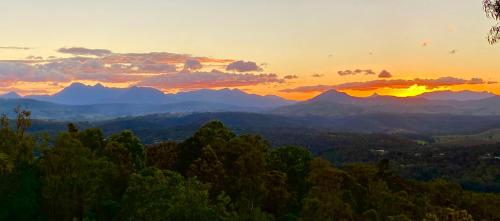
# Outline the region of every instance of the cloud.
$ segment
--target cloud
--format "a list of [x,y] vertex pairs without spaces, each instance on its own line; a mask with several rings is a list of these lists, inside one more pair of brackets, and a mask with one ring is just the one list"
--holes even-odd
[[62,58],[50,57],[44,60],[42,57],[32,56],[27,57],[26,60],[0,60],[0,81],[10,85],[16,82],[60,82],[83,81],[99,81],[105,83],[133,83],[138,82],[150,77],[163,74],[177,72],[178,66],[187,65],[191,70],[195,70],[203,66],[204,63],[209,64],[226,64],[234,61],[231,59],[220,59],[205,57],[196,57],[189,55],[163,52],[141,53],[115,53],[107,54],[110,50],[100,49],[92,49],[71,48],[63,50],[69,53],[103,55],[92,57],[76,57]]
[[389,72],[385,70],[383,70],[379,73],[378,77],[381,78],[392,78],[392,74]]
[[188,59],[184,64],[184,69],[187,70],[198,70],[202,68],[203,68],[203,66],[200,61],[193,59]]
[[312,74],[312,77],[319,78],[325,76],[323,74],[319,74],[315,73],[316,74]]
[[284,79],[289,80],[293,79],[297,79],[299,77],[296,75],[287,75],[283,77]]
[[108,55],[113,53],[109,50],[105,49],[90,49],[82,47],[72,47],[70,48],[61,48],[57,50],[60,53],[62,53],[74,55],[88,55],[99,56],[97,57]]
[[26,59],[31,60],[43,60],[43,57],[41,56],[37,56],[29,55],[31,56],[27,56]]
[[281,90],[281,92],[292,93],[299,93],[322,92],[332,89],[341,90],[371,91],[383,88],[402,89],[408,88],[414,85],[424,86],[428,89],[435,89],[441,87],[453,86],[462,85],[474,85],[487,84],[489,83],[480,78],[463,79],[452,77],[443,77],[435,79],[424,79],[416,78],[412,80],[404,80],[400,79],[388,80],[377,80],[362,82],[352,82],[335,85],[321,85],[305,86],[294,88]]
[[364,70],[358,69],[354,70],[350,70],[338,71],[338,75],[343,76],[356,75],[360,74],[369,75],[374,75],[376,74],[373,70],[369,69]]
[[[49,57],[45,58],[32,55],[23,60],[0,60],[0,91],[11,89],[24,93],[44,93],[53,92],[62,85],[77,81],[89,81],[127,85],[151,86],[163,90],[190,90],[194,89],[249,86],[263,84],[281,84],[288,80],[297,78],[297,75],[287,75],[282,78],[272,73],[253,73],[257,71],[263,71],[262,67],[253,62],[237,61],[233,59],[225,59],[194,56],[187,54],[182,54],[163,52],[139,53],[114,53],[106,49],[90,49],[79,47],[62,48],[57,51],[73,56],[67,57]],[[223,72],[218,70],[206,71],[200,71],[207,67],[221,67],[226,68],[232,72]]]
[[458,51],[456,49],[452,49],[454,50],[449,51],[449,54],[453,54],[452,55],[457,53]]
[[284,83],[284,80],[279,78],[276,74],[252,74],[248,73],[244,74],[227,73],[216,70],[213,70],[209,72],[189,72],[183,71],[175,73],[159,75],[145,79],[136,84],[138,86],[145,86],[158,88],[164,90],[170,90],[174,89],[185,90],[189,90],[207,88],[232,87],[243,86],[247,86],[270,83]]
[[254,62],[249,61],[247,62],[240,60],[241,61],[236,61],[229,64],[226,68],[227,71],[247,72],[259,72],[264,70],[260,67]]
[[2,46],[4,47],[0,47],[0,49],[5,50],[29,50],[32,48],[26,47],[10,46]]

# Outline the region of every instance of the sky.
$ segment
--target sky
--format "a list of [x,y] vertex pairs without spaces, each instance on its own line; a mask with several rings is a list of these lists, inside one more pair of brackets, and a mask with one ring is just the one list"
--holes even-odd
[[21,94],[50,94],[55,93],[73,82],[92,84],[100,83],[110,87],[151,86],[168,93],[201,89],[237,88],[252,93],[264,95],[271,94],[294,100],[308,99],[326,90],[335,89],[357,96],[369,96],[374,93],[398,96],[411,96],[434,90],[464,90],[489,91],[500,94],[500,44],[490,46],[486,39],[487,32],[494,22],[485,17],[480,0],[398,0],[255,0],[251,1],[193,0],[88,0],[74,1],[44,0],[21,1],[1,0],[0,9],[0,93],[15,91]]

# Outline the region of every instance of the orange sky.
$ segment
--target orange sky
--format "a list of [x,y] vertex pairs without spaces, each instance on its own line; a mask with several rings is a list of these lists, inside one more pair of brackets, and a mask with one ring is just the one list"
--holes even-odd
[[[0,14],[2,34],[0,38],[0,93],[15,91],[22,94],[51,94],[76,81],[90,84],[101,83],[109,87],[150,86],[169,92],[207,88],[217,89],[226,87],[237,88],[260,95],[272,94],[300,101],[314,96],[326,89],[338,89],[357,96],[368,96],[376,92],[384,95],[409,96],[433,90],[462,90],[489,91],[500,94],[500,86],[495,82],[500,81],[500,44],[490,45],[486,40],[486,34],[494,22],[484,16],[481,1],[459,0],[423,0],[419,1],[367,0],[340,1],[322,0],[313,1],[267,0],[244,1],[202,0],[164,1],[144,0],[100,1],[96,0],[78,1],[47,0],[34,2],[12,1],[0,2],[0,7],[9,9]],[[203,67],[185,70],[186,60],[197,60]],[[226,68],[234,61],[249,62],[236,69]],[[378,76],[384,70],[391,75],[383,79]],[[404,80],[404,86],[395,80]]]

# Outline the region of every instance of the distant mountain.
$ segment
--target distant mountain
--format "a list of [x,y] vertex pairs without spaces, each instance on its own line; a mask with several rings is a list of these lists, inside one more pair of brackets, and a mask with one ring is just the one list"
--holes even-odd
[[166,103],[165,97],[162,92],[152,88],[141,88],[137,87],[125,88],[109,88],[99,84],[92,86],[85,85],[80,83],[74,83],[59,92],[51,96],[26,96],[28,98],[61,104],[74,105],[83,105],[102,104],[119,103],[136,104],[140,103],[149,104],[157,104]]
[[262,96],[253,94],[249,94],[242,91],[238,89],[227,89],[215,90],[204,89],[190,92],[183,92],[175,94],[168,94],[167,96],[169,101],[191,101],[204,102],[217,103],[237,106],[246,107],[269,108],[273,108],[278,106],[282,106],[287,105],[295,103],[294,102],[286,100],[280,97],[270,95],[266,96]]
[[488,92],[481,92],[469,91],[465,90],[467,91],[438,91],[425,93],[418,96],[419,97],[424,98],[430,100],[447,100],[464,101],[475,100],[479,100],[496,96],[495,94]]
[[292,116],[326,116],[330,117],[349,116],[368,114],[388,113],[397,114],[446,114],[469,115],[500,115],[500,97],[496,96],[480,99],[480,96],[469,92],[459,93],[453,93],[454,96],[448,96],[449,99],[443,100],[436,99],[439,97],[446,97],[436,95],[434,99],[427,99],[421,96],[403,98],[377,95],[363,98],[353,97],[341,92],[332,90],[306,101],[291,105],[276,108],[270,113]]
[[0,98],[9,99],[16,99],[21,98],[21,96],[15,92],[10,92],[0,95]]
[[0,113],[6,113],[10,118],[15,117],[13,111],[17,107],[19,106],[32,112],[32,118],[36,119],[40,119],[64,121],[96,121],[121,117],[132,116],[139,116],[151,114],[166,113],[181,113],[206,112],[239,111],[248,111],[248,108],[227,105],[223,104],[198,102],[183,102],[168,104],[125,104],[121,103],[113,104],[72,105],[57,104],[44,101],[29,99],[0,99]]
[[237,89],[232,89],[210,90],[206,89],[189,92],[183,92],[175,94],[165,94],[157,89],[145,87],[115,88],[104,87],[103,85],[99,84],[92,86],[85,85],[80,83],[74,83],[59,92],[51,96],[27,96],[27,98],[61,104],[72,105],[116,104],[170,104],[188,102],[196,102],[218,104],[233,106],[244,107],[249,108],[249,110],[256,109],[274,108],[280,106],[294,103],[276,96],[262,96],[253,94],[249,94]]

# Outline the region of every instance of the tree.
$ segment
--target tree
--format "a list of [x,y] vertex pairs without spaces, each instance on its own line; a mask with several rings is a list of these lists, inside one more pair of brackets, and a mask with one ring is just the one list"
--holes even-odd
[[145,167],[145,153],[143,144],[140,141],[131,131],[123,131],[123,132],[111,136],[109,140],[111,141],[109,142],[116,142],[122,145],[127,149],[130,154],[133,163],[134,169],[138,171]]
[[268,160],[268,164],[271,169],[276,170],[282,172],[286,174],[286,179],[290,193],[292,198],[289,203],[292,208],[293,209],[297,210],[301,207],[300,203],[304,197],[307,193],[308,189],[306,178],[309,173],[309,166],[312,156],[310,152],[305,149],[297,147],[290,146],[286,146],[272,150],[269,155]]
[[211,146],[207,146],[202,149],[201,156],[192,163],[187,173],[188,176],[193,177],[197,177],[201,181],[206,184],[210,184],[211,188],[210,192],[212,197],[218,196],[224,189],[224,182],[226,178],[226,174],[224,166]]
[[342,186],[345,181],[347,174],[341,170],[335,168],[327,161],[320,158],[316,158],[311,161],[310,169],[310,173],[307,179],[312,186],[307,196],[304,200],[302,211],[302,220],[306,221],[309,220],[352,220],[352,211],[349,205],[342,200]]
[[146,165],[150,167],[154,167],[165,170],[174,170],[178,169],[179,153],[179,146],[174,142],[164,142],[157,144],[153,145],[146,148]]
[[207,188],[195,179],[189,179],[185,180],[180,174],[170,171],[164,171],[154,168],[149,168],[131,176],[130,183],[124,196],[122,204],[123,206],[121,216],[123,220],[174,221],[219,220],[221,218],[217,215],[216,210],[209,206],[208,193]]
[[213,121],[208,123],[203,126],[191,137],[187,139],[180,144],[180,148],[179,169],[181,173],[185,174],[189,168],[192,162],[200,157],[203,148],[209,145],[217,153],[219,153],[229,141],[237,135],[233,133],[220,122],[218,121]]
[[[485,12],[487,16],[488,17],[493,19],[498,22],[500,22],[500,0],[483,0],[483,4]],[[494,44],[498,42],[500,39],[500,23],[498,23],[492,27],[489,32],[488,39],[489,40],[490,44]]]
[[223,162],[227,175],[226,190],[229,195],[236,203],[238,208],[248,213],[252,213],[254,209],[258,208],[262,203],[263,198],[265,191],[263,183],[263,176],[267,168],[266,162],[267,156],[267,152],[269,148],[269,143],[260,136],[254,135],[242,135],[231,140],[223,150],[221,154],[223,158]]
[[85,202],[89,196],[86,190],[90,189],[88,185],[94,177],[90,172],[92,168],[90,160],[91,153],[89,149],[85,148],[79,141],[67,133],[59,135],[54,147],[43,152],[43,155],[39,162],[39,166],[42,176],[42,194],[44,206],[49,219],[54,220],[70,220],[75,219],[82,220],[87,210]]

